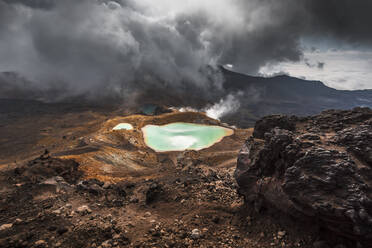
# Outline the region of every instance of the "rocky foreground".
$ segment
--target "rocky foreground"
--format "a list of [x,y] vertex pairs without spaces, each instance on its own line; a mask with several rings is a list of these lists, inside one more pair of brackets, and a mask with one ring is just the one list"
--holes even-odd
[[[112,172],[104,170],[105,176],[92,178],[77,160],[53,156],[47,152],[29,161],[13,163],[0,167],[0,247],[94,247],[99,248],[122,247],[261,247],[346,248],[350,247],[369,248],[371,229],[371,125],[372,111],[368,109],[356,109],[352,111],[327,111],[318,116],[305,118],[278,116],[267,117],[257,122],[253,137],[247,140],[240,153],[237,168],[233,158],[237,158],[240,145],[246,137],[244,131],[236,131],[236,137],[224,140],[210,148],[199,151],[154,154],[153,174],[140,175],[133,180],[107,180]],[[61,148],[73,146],[82,134],[71,129],[72,135],[77,139],[62,138]],[[87,155],[97,157],[95,151],[87,149]],[[124,147],[119,151],[125,154],[133,154]],[[108,155],[116,154],[117,150],[105,150]],[[122,168],[114,163],[104,160],[115,168]],[[96,137],[96,131],[87,137]],[[107,122],[96,124],[101,127]]]
[[247,204],[253,206],[257,212],[271,212],[283,219],[294,220],[301,226],[318,234],[319,240],[314,243],[314,247],[331,247],[340,243],[347,247],[372,247],[372,110],[367,108],[357,108],[350,111],[326,111],[316,116],[303,118],[282,116],[272,116],[266,117],[257,122],[252,137],[247,140],[239,155],[237,168],[235,174],[239,187],[239,191],[244,197]]
[[164,168],[161,169],[163,176],[154,180],[147,180],[131,183],[124,181],[117,183],[104,183],[95,179],[83,180],[78,164],[71,160],[63,160],[51,157],[47,153],[19,167],[1,172],[0,181],[0,247],[97,247],[101,248],[116,247],[304,247],[310,248],[317,238],[295,226],[283,226],[264,215],[258,215],[245,208],[242,199],[237,193],[237,186],[232,176],[234,168],[211,168],[193,159],[195,152],[186,152],[178,155],[176,167],[166,158],[162,161]]

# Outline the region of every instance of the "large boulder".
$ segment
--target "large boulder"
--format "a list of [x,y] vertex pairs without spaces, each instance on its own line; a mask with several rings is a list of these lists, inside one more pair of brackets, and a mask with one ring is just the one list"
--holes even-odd
[[256,138],[264,138],[264,134],[272,129],[276,127],[287,130],[292,131],[296,130],[295,129],[295,124],[294,120],[296,120],[296,117],[292,116],[293,117],[289,117],[284,115],[270,115],[272,116],[268,116],[264,117],[256,122],[254,130],[253,135]]
[[[311,221],[316,225],[337,235],[371,245],[372,238],[372,110],[367,108],[357,108],[350,111],[326,111],[317,116],[298,119],[294,118],[278,118],[278,124],[270,118],[271,128],[265,129],[265,132],[248,139],[239,154],[237,167],[235,173],[240,192],[245,198],[246,203],[255,206],[256,211],[264,207],[274,209],[282,214],[302,220]],[[283,127],[283,119],[286,123]]]

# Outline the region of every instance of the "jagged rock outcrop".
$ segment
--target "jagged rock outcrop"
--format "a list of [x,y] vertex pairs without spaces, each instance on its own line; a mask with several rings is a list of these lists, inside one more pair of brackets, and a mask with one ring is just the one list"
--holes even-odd
[[264,134],[272,129],[276,127],[287,130],[292,131],[296,130],[295,129],[295,123],[296,117],[294,116],[290,117],[283,115],[272,115],[270,116],[264,117],[256,122],[254,131],[253,136],[257,138],[264,138]]
[[244,145],[239,155],[235,174],[239,187],[239,191],[245,198],[247,204],[252,204],[258,210],[262,207],[278,210],[285,215],[309,221],[338,235],[367,244],[371,244],[372,238],[372,110],[367,108],[356,108],[350,111],[340,111],[332,110],[323,112],[319,115],[311,117],[300,118],[277,116],[267,117],[257,123],[258,131],[254,131],[254,136],[248,139]]
[[14,177],[14,180],[19,180],[30,183],[43,183],[47,180],[53,178],[58,182],[62,182],[63,179],[69,183],[74,183],[82,176],[82,172],[78,171],[78,163],[72,160],[64,160],[53,157],[51,157],[47,149],[44,154],[28,162],[26,166],[18,167],[14,169],[14,175],[11,176]]

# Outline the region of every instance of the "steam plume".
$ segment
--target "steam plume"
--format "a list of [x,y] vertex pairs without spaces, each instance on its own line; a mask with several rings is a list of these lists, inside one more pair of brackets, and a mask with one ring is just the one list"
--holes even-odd
[[222,117],[227,114],[231,114],[235,112],[239,109],[240,105],[240,104],[239,100],[232,94],[228,94],[226,98],[222,99],[217,103],[213,105],[205,110],[207,116],[218,120]]

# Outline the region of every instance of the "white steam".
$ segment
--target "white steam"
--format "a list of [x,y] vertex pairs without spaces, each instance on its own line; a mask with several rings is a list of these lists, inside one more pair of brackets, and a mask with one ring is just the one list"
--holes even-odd
[[197,109],[189,106],[176,108],[178,107],[172,107],[169,109],[175,110],[181,112],[205,112],[208,117],[219,120],[226,115],[229,114],[235,113],[239,109],[241,105],[239,100],[238,97],[242,96],[245,94],[241,91],[240,91],[236,94],[229,94],[218,102],[208,107],[201,109]]
[[236,96],[232,95],[234,94],[229,94],[228,96],[222,99],[217,103],[210,107],[205,110],[207,116],[211,118],[219,120],[221,118],[227,114],[233,113],[237,111],[240,107],[240,103]]
[[175,108],[180,112],[199,112],[201,111],[195,108],[189,107],[182,107],[180,108]]

